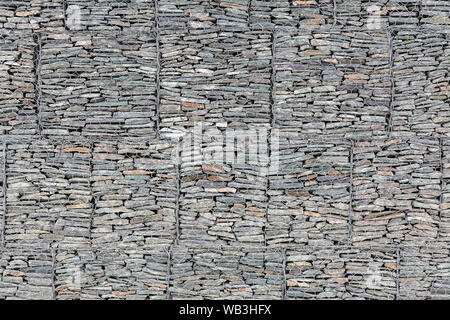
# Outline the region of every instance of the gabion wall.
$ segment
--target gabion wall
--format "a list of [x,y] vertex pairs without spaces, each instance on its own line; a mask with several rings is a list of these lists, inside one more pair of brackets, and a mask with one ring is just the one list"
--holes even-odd
[[450,299],[450,194],[447,187],[450,177],[450,2],[421,0],[257,0],[85,0],[0,0],[0,299]]

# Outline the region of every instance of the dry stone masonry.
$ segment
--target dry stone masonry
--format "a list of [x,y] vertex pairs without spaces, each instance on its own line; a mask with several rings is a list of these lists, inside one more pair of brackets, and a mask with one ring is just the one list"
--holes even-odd
[[167,254],[163,251],[149,251],[145,252],[139,251],[88,251],[66,250],[55,252],[54,283],[57,300],[87,299],[91,300],[102,299],[140,300],[145,299],[165,299],[167,295],[167,278],[168,261]]
[[259,248],[221,248],[213,249],[203,248],[187,249],[175,247],[172,253],[171,277],[169,291],[172,299],[188,299],[193,298],[216,299],[280,299],[283,277],[282,254],[280,250],[266,250]]
[[275,88],[274,117],[276,126],[282,129],[294,128],[296,130],[300,129],[303,134],[343,136],[348,137],[365,135],[374,136],[385,134],[389,109],[391,90],[389,78],[389,56],[387,33],[380,31],[371,32],[363,31],[349,33],[339,32],[284,32],[278,35],[275,48],[275,67],[276,79]]
[[440,213],[441,181],[439,140],[432,138],[393,138],[368,141],[357,141],[354,150],[353,193],[354,197],[353,206],[353,242],[387,243],[406,242],[412,245],[437,239],[440,221]]
[[21,35],[16,35],[2,34],[0,37],[1,67],[0,71],[1,85],[1,95],[0,132],[2,136],[10,136],[14,135],[23,136],[32,136],[37,134],[37,121],[38,123],[35,85],[36,79],[34,59],[36,44],[35,40],[31,34]]
[[270,122],[271,112],[270,95],[272,50],[271,33],[266,31],[252,31],[248,29],[241,29],[237,31],[225,31],[215,28],[209,28],[198,30],[164,30],[160,32],[161,54],[161,98],[160,103],[161,125],[161,133],[167,136],[181,132],[185,132],[197,122],[202,122],[204,126],[211,126],[225,130],[227,128],[247,128],[263,126],[268,127]]
[[89,0],[0,0],[0,299],[422,299],[450,299],[450,37],[450,1],[435,0]]
[[297,243],[303,246],[325,246],[348,242],[348,228],[350,197],[350,164],[351,142],[343,140],[322,140],[318,137],[314,138],[303,138],[291,133],[287,133],[279,136],[279,153],[273,153],[272,158],[279,158],[279,168],[270,178],[266,233],[268,244],[291,243]]
[[50,138],[72,136],[79,136],[111,138],[130,137],[141,137],[153,135],[155,129],[156,81],[156,48],[154,32],[142,33],[109,32],[103,33],[75,31],[71,32],[45,34],[42,38],[41,66],[42,86],[41,112],[43,135]]
[[[180,200],[179,204],[180,240],[188,242],[200,242],[207,243],[211,241],[216,244],[233,244],[264,245],[265,239],[264,231],[267,225],[268,186],[267,171],[267,156],[247,163],[228,162],[218,161],[214,153],[215,149],[224,150],[226,141],[214,141],[219,135],[206,132],[203,143],[188,140],[183,144],[193,144],[192,152],[183,148],[180,157]],[[237,140],[238,147],[244,149],[252,142],[248,140]],[[259,136],[254,135],[248,139],[259,139]]]

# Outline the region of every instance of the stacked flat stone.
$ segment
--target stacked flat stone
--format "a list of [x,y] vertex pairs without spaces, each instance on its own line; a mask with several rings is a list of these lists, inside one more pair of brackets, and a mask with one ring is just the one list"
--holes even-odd
[[122,300],[167,299],[167,284],[168,256],[167,252],[161,251],[86,251],[58,251],[55,258],[55,278],[54,283],[57,300],[107,300],[111,299]]
[[389,77],[389,59],[388,40],[385,32],[369,31],[347,33],[327,32],[310,32],[297,31],[278,33],[276,39],[275,68],[276,76],[274,104],[274,116],[276,127],[283,128],[301,129],[303,134],[352,137],[357,136],[376,136],[385,134],[387,117],[389,113],[389,102],[391,93]]
[[396,295],[396,250],[383,247],[363,248],[341,246],[328,248],[324,247],[308,247],[288,249],[286,253],[286,277],[287,299],[394,299]]
[[95,33],[76,31],[74,32],[44,34],[42,38],[42,65],[41,69],[42,79],[42,96],[41,107],[43,135],[50,139],[72,136],[113,139],[129,137],[153,136],[155,131],[156,97],[156,46],[154,33]]
[[85,247],[89,245],[90,218],[92,214],[90,190],[89,186],[90,168],[90,152],[89,147],[81,143],[59,143],[40,140],[36,141],[11,143],[7,145],[7,163],[6,214],[5,239],[8,247],[22,248],[31,247],[48,247],[53,244],[62,248],[75,247]]
[[399,30],[406,29],[416,29],[420,28],[441,30],[443,28],[447,28],[450,24],[450,5],[447,1],[417,0],[336,0],[337,19],[336,24],[337,28],[353,29],[366,28],[386,29],[387,28]]
[[55,195],[49,196],[60,203],[50,210],[57,210],[57,218],[53,227],[54,239],[53,247],[57,247],[62,249],[79,248],[88,248],[90,244],[90,233],[93,210],[93,197],[90,189],[91,163],[91,144],[87,142],[63,142],[56,145],[55,154],[46,159],[46,164],[49,166],[47,170],[42,172],[49,177],[46,181],[46,185]]
[[35,72],[34,53],[36,44],[32,35],[25,35],[21,36],[12,34],[0,36],[0,98],[1,107],[0,116],[0,135],[7,135],[29,136],[37,134],[37,111],[35,91],[35,85],[36,79]]
[[392,116],[392,136],[403,136],[414,135],[421,136],[449,136],[450,94],[450,88],[448,80],[450,75],[450,50],[449,35],[437,32],[429,33],[424,33],[416,31],[404,31],[398,33],[393,40],[393,50],[394,58],[393,65],[394,83],[395,87]]
[[49,300],[53,298],[52,289],[52,256],[49,252],[39,251],[32,251],[8,250],[0,249],[0,299],[15,300]]
[[95,202],[92,225],[92,246],[97,247],[122,247],[145,248],[151,245],[167,245],[173,243],[176,231],[175,222],[175,214],[177,198],[176,165],[174,159],[174,146],[167,141],[155,140],[144,142],[122,141],[100,142],[93,142],[92,167],[92,191]]
[[386,30],[387,27],[396,29],[411,28],[418,28],[420,25],[421,4],[422,0],[349,0],[336,0],[337,18],[336,28],[343,28],[358,29],[366,27]]
[[440,153],[439,140],[432,138],[392,138],[369,141],[359,141],[355,143],[354,153],[352,222],[353,220],[353,243],[402,243],[412,245],[416,245],[437,239],[439,226],[441,176],[440,167]]
[[271,33],[264,31],[256,31],[242,30],[237,32],[223,31],[213,28],[192,30],[161,31],[161,103],[160,107],[161,119],[161,134],[167,136],[175,133],[185,132],[194,125],[195,121],[202,121],[204,126],[211,126],[224,129],[229,128],[243,128],[263,126],[268,126],[270,115],[271,42]]
[[191,28],[196,29],[209,28],[215,26],[228,29],[234,29],[248,27],[248,0],[183,0],[179,1],[163,0],[158,0],[158,26],[164,29]]
[[280,299],[283,279],[283,273],[282,256],[280,250],[260,248],[256,249],[244,248],[193,248],[185,248],[180,246],[173,249],[171,263],[170,294],[173,299],[224,299],[228,300],[243,299]]
[[0,0],[0,25],[1,33],[14,33],[18,31],[22,34],[30,34],[33,32],[39,32],[46,31],[58,33],[64,30],[64,0]]
[[[229,158],[230,152],[234,157],[234,150],[239,155],[243,148],[251,148],[251,144],[255,145],[256,136],[240,136],[238,141],[225,145],[225,141],[214,141],[215,134],[201,142],[188,139],[183,140],[180,147],[180,202],[179,206],[180,240],[184,242],[204,243],[208,245],[217,244],[233,244],[263,245],[265,240],[264,230],[266,223],[267,191],[267,154],[260,159],[251,159],[246,163]],[[217,155],[213,150],[219,150]],[[222,158],[218,159],[219,153]]]
[[401,252],[401,256],[399,272],[400,286],[400,299],[419,300],[430,299],[434,300],[443,299],[448,299],[450,291],[450,283],[449,279],[450,273],[450,252],[447,246],[442,245],[438,246],[428,247],[411,246],[404,248]]
[[272,152],[271,163],[274,172],[270,176],[268,212],[267,217],[268,222],[266,228],[268,244],[291,243],[314,246],[327,246],[346,242],[349,238],[348,231],[350,196],[350,164],[351,142],[343,140],[322,140],[318,137],[314,138],[309,138],[302,136],[297,133],[281,132],[278,141],[278,151]]
[[421,0],[421,26],[434,29],[448,33],[449,32],[450,18],[450,2],[443,0],[436,1],[432,0]]
[[66,27],[71,30],[88,30],[94,32],[126,32],[141,33],[151,31],[154,26],[155,16],[155,0],[118,0],[114,1],[104,0],[65,0],[66,10]]
[[310,0],[306,1],[288,0],[250,0],[249,22],[251,27],[257,29],[317,29],[328,29],[332,27],[334,22],[333,15],[333,0]]

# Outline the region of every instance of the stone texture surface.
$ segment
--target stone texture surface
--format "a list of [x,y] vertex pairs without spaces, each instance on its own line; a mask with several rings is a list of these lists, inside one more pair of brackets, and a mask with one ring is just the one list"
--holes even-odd
[[187,28],[198,29],[202,29],[216,26],[221,28],[232,29],[240,28],[248,26],[248,18],[249,14],[248,8],[250,0],[184,0],[180,1],[162,0],[158,0],[158,8],[157,12],[158,20],[158,24],[161,28],[168,29]]
[[302,1],[292,0],[275,0],[271,1],[263,0],[251,0],[250,6],[249,21],[251,27],[257,29],[310,29],[330,29],[334,23],[333,14],[333,0]]
[[[223,148],[226,141],[213,142],[214,135],[210,135],[210,140],[205,137],[205,141],[198,143],[192,140],[194,148],[181,147],[180,157],[180,191],[179,200],[180,240],[190,242],[225,244],[264,244],[265,238],[264,230],[266,226],[267,212],[267,193],[268,183],[266,167],[268,159],[265,157],[244,163],[232,159],[228,162],[227,155],[223,153],[223,161],[216,156],[209,153],[216,147]],[[248,140],[235,142],[237,147],[245,148],[244,144],[251,144],[252,136]],[[190,144],[189,140],[183,144]]]
[[42,132],[45,137],[51,138],[73,136],[112,138],[146,136],[154,134],[155,108],[156,47],[154,33],[95,33],[75,31],[71,32],[45,35],[42,39],[42,65],[41,69],[42,79]]
[[272,244],[281,243],[295,243],[314,246],[339,244],[348,240],[348,229],[350,198],[350,161],[351,145],[349,141],[335,140],[320,140],[320,137],[312,138],[307,138],[290,133],[282,132],[279,138],[279,152],[272,153],[272,159],[278,159],[278,168],[269,178],[269,198],[266,230],[268,243]]
[[449,299],[450,192],[448,187],[450,162],[449,117],[450,113],[449,60],[449,2],[429,0],[181,0],[51,0],[0,1],[0,299]]
[[392,116],[392,134],[396,136],[406,136],[410,135],[425,136],[448,136],[448,116],[450,112],[450,89],[449,84],[450,48],[449,35],[444,33],[436,32],[432,34],[428,33],[424,34],[416,31],[402,31],[397,34],[393,40],[393,76],[395,86]]
[[54,279],[55,291],[57,300],[71,300],[75,299],[88,300],[128,300],[163,299],[167,298],[167,272],[168,254],[163,251],[150,251],[146,252],[138,251],[70,251],[58,251],[55,256]]
[[442,138],[440,142],[441,142],[441,146],[442,172],[441,170],[442,178],[442,196],[441,201],[440,214],[439,237],[446,241],[450,241],[450,179],[450,141],[446,138]]
[[240,299],[279,299],[281,295],[283,276],[282,256],[279,250],[235,248],[222,248],[214,249],[202,248],[188,249],[175,247],[172,253],[171,275],[169,291],[173,299],[225,299],[229,300]]
[[49,247],[52,243],[63,247],[78,246],[89,247],[89,237],[92,197],[89,184],[90,170],[90,152],[89,145],[78,143],[71,144],[66,142],[56,143],[38,140],[30,143],[18,143],[14,145],[8,145],[7,158],[6,214],[5,237],[8,247],[22,248],[29,247]]
[[392,138],[372,141],[357,141],[354,150],[353,192],[354,198],[352,211],[353,229],[353,242],[360,242],[395,243],[404,242],[412,245],[434,240],[438,237],[441,187],[440,156],[439,140],[432,138],[409,138],[399,139]]
[[450,21],[450,6],[447,1],[413,0],[336,0],[337,18],[336,28],[352,28],[357,29],[369,25],[375,26],[376,23],[382,28],[387,28],[400,30],[407,29],[415,29],[419,28],[434,29],[448,28]]
[[88,1],[90,0],[65,0],[66,10],[66,27],[70,30],[88,30],[93,32],[98,31],[104,32],[105,31],[115,32],[119,31],[137,33],[150,31],[154,27],[155,17],[155,0],[120,0],[116,1],[98,0]]
[[286,281],[288,299],[394,299],[396,295],[396,250],[382,247],[374,247],[368,250],[342,246],[338,248],[300,248],[287,250]]
[[198,30],[189,30],[185,29],[173,31],[165,30],[161,32],[161,104],[160,108],[161,120],[161,134],[167,136],[186,131],[194,126],[194,122],[202,121],[203,125],[221,128],[243,128],[263,126],[267,127],[270,121],[270,88],[272,51],[271,46],[271,34],[266,31],[252,31],[247,29],[236,31],[225,31],[213,28]]
[[102,247],[130,247],[143,248],[158,244],[169,244],[174,241],[176,232],[175,219],[177,189],[175,166],[172,155],[174,147],[167,142],[155,140],[144,142],[93,142],[91,188],[95,203],[92,224],[92,245]]
[[64,30],[64,23],[65,19],[64,12],[64,0],[2,0],[0,3],[0,25],[1,33],[7,33],[19,31],[23,34],[30,34],[33,32],[41,32],[45,31],[58,33]]
[[443,299],[448,299],[450,286],[449,279],[450,265],[449,252],[449,248],[445,246],[437,246],[435,247],[409,247],[402,250],[399,268],[400,290],[400,295],[401,299],[419,299],[417,300],[430,299],[436,300]]
[[359,32],[348,33],[326,32],[281,32],[276,36],[275,55],[275,71],[276,75],[274,105],[275,127],[301,129],[304,134],[343,136],[348,137],[365,135],[374,136],[385,134],[389,109],[389,102],[391,94],[391,85],[389,79],[389,56],[387,33],[381,31],[369,32],[363,30]]

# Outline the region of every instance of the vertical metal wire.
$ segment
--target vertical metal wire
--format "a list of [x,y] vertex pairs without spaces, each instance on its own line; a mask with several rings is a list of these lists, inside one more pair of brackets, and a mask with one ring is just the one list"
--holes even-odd
[[393,35],[392,31],[388,28],[386,32],[388,40],[389,60],[389,77],[391,85],[390,89],[391,91],[391,95],[389,103],[387,119],[387,126],[386,130],[388,136],[391,136],[392,129],[393,123],[392,124],[393,118],[393,109],[395,93],[395,85],[393,73]]
[[36,43],[34,55],[35,63],[35,103],[37,110],[37,115],[38,121],[37,126],[37,130],[40,137],[42,140],[42,125],[41,104],[41,100],[42,92],[41,87],[42,83],[41,76],[41,66],[42,44],[42,39],[40,33],[35,33],[33,36]]
[[349,203],[348,224],[348,241],[350,245],[352,242],[352,228],[353,220],[352,222],[353,208],[353,172],[354,168],[353,163],[353,159],[355,144],[355,142],[352,138],[351,142],[350,155],[350,174],[349,195]]
[[1,242],[1,247],[5,249],[6,243],[6,235],[5,237],[6,229],[6,225],[7,203],[7,199],[6,195],[7,191],[7,167],[6,163],[7,159],[6,152],[7,154],[7,143],[8,142],[4,141],[3,146],[3,160],[2,158],[3,164],[2,172],[3,174],[2,188],[3,196],[3,212],[2,221]]

